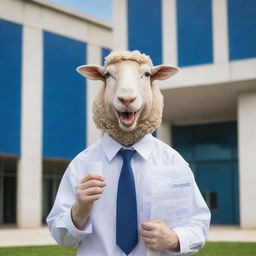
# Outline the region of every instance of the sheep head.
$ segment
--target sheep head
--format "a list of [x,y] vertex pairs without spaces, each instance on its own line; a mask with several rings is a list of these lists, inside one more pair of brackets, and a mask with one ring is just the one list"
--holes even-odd
[[121,51],[112,53],[105,58],[105,63],[104,67],[93,65],[86,65],[78,67],[77,71],[84,76],[90,79],[103,81],[104,85],[95,99],[93,109],[95,122],[97,127],[110,134],[115,139],[125,146],[130,146],[142,138],[146,134],[151,132],[158,128],[161,123],[163,104],[163,97],[158,87],[152,82],[155,80],[165,80],[178,72],[178,68],[173,66],[161,65],[157,66],[153,66],[151,60],[148,56],[137,51]]

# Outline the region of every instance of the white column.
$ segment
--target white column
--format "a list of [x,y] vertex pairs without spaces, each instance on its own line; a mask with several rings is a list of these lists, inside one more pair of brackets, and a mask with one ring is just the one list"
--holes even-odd
[[171,145],[171,124],[166,122],[164,123],[162,123],[160,127],[157,130],[157,138],[169,145]]
[[256,228],[256,205],[255,201],[256,197],[256,159],[255,155],[256,149],[256,132],[255,134],[256,126],[256,92],[253,93],[243,94],[239,96],[238,107],[238,130],[239,152],[239,173],[240,195],[240,224],[242,228]]
[[163,63],[168,64],[176,65],[178,64],[177,55],[177,37],[176,6],[176,0],[162,0],[162,35]]
[[17,224],[19,228],[35,228],[41,226],[42,206],[42,139],[42,50],[42,31],[25,25],[23,28],[23,43],[22,78],[22,83],[21,130],[21,157],[18,164],[18,176],[17,199]]
[[228,44],[228,31],[227,4],[227,0],[215,0],[213,1],[212,2],[212,12],[213,34],[213,45],[214,63],[216,64],[227,63],[228,61],[228,53],[229,49]]
[[113,25],[114,23],[113,30],[113,36],[114,40],[113,41],[114,45],[113,46],[113,50],[127,50],[128,48],[128,27],[127,14],[128,16],[127,9],[127,0],[114,0],[113,3]]
[[[97,129],[96,125],[94,123],[92,110],[93,102],[97,93],[101,87],[102,86],[103,86],[101,81],[94,81],[87,79],[87,146],[91,145],[95,142],[100,138],[102,134],[101,130]],[[101,48],[98,46],[90,44],[88,44],[87,50],[87,54],[88,58],[87,59],[87,63],[90,64],[101,65]]]

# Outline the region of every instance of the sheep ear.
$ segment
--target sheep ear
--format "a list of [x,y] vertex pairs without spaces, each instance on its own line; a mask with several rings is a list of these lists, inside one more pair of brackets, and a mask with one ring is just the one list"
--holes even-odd
[[83,76],[89,79],[94,80],[100,80],[105,81],[103,74],[104,70],[104,68],[100,66],[96,65],[83,65],[76,68],[77,72],[78,72]]
[[179,70],[179,68],[175,66],[165,65],[160,65],[156,66],[153,66],[151,69],[152,74],[151,77],[152,80],[165,80],[176,74]]

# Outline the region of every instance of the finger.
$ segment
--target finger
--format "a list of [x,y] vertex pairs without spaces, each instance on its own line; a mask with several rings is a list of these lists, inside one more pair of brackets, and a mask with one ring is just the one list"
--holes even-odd
[[94,179],[103,181],[104,179],[105,178],[97,174],[90,174],[86,176],[80,180],[80,183],[83,183],[89,180]]
[[153,242],[144,242],[145,246],[150,249],[154,249],[155,245]]
[[102,181],[93,179],[94,180],[90,180],[84,183],[79,184],[79,187],[82,189],[86,189],[92,187],[105,187],[106,185],[106,183]]
[[96,200],[100,199],[101,195],[102,194],[98,194],[96,195],[92,195],[87,197],[87,201],[90,202],[96,201]]
[[163,221],[158,219],[154,219],[156,220],[150,220],[150,222],[162,224],[160,223],[163,223]]
[[85,192],[87,196],[93,195],[97,195],[102,193],[103,192],[103,188],[97,187],[91,187],[93,188],[89,188],[85,190]]
[[140,232],[140,233],[143,237],[152,238],[154,237],[154,234],[152,232],[145,230],[141,229]]
[[145,243],[152,244],[153,242],[154,241],[150,238],[142,236],[142,238]]
[[156,229],[157,223],[152,223],[149,221],[147,222],[145,222],[141,224],[142,229],[149,231],[151,231],[155,229]]

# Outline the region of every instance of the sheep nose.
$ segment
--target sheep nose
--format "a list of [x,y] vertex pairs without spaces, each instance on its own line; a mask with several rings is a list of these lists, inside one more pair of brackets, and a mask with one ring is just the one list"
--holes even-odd
[[133,102],[135,101],[136,97],[132,98],[124,98],[120,97],[118,98],[119,100],[120,101],[127,107]]

